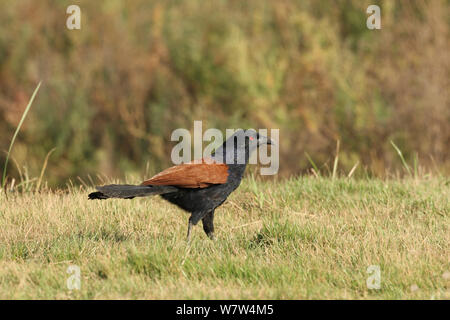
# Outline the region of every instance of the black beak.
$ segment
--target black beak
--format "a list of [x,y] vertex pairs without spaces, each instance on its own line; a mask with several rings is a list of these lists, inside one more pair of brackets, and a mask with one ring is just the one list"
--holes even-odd
[[268,138],[264,136],[259,136],[258,143],[258,145],[262,145],[264,144],[271,145],[275,145],[275,142],[271,139]]

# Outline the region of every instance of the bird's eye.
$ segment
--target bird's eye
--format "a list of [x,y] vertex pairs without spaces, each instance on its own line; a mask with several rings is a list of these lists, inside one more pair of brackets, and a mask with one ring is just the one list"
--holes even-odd
[[254,137],[249,137],[249,138],[252,142],[254,139]]

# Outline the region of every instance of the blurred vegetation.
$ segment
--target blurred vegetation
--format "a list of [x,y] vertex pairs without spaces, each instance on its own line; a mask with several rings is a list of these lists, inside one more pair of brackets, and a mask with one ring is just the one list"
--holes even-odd
[[[395,141],[408,163],[417,158],[422,167],[449,173],[450,137],[450,18],[450,5],[448,0],[413,1],[376,1],[372,0],[302,1],[204,1],[194,0],[162,1],[103,1],[3,0],[0,12],[0,160],[2,165],[12,136],[30,96],[39,80],[44,82],[11,154],[16,164],[9,167],[9,176],[17,176],[19,168],[24,166],[37,177],[48,151],[56,147],[48,162],[48,178],[51,184],[63,184],[70,178],[101,173],[119,178],[126,173],[143,173],[147,166],[153,172],[170,165],[170,132],[179,127],[192,129],[194,120],[204,120],[204,127],[231,128],[280,128],[280,175],[300,174],[311,168],[305,152],[320,166],[332,167],[337,140],[340,141],[339,170],[348,172],[357,162],[372,175],[381,176],[403,166],[390,141]],[[382,30],[366,29],[366,8],[371,4],[380,4],[382,12]],[[65,27],[67,6],[75,3],[82,7],[81,30],[69,30]]]

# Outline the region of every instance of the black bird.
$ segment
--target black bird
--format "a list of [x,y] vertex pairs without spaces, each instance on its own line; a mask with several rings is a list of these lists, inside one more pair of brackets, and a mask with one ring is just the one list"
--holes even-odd
[[259,146],[265,144],[272,144],[271,140],[261,135],[254,130],[238,130],[213,153],[210,158],[206,158],[168,168],[139,185],[109,185],[97,187],[98,192],[89,193],[89,199],[98,199],[119,198],[128,199],[159,194],[163,198],[191,214],[188,225],[187,237],[189,241],[192,227],[202,220],[204,230],[209,238],[214,239],[214,212],[240,184],[251,153]]

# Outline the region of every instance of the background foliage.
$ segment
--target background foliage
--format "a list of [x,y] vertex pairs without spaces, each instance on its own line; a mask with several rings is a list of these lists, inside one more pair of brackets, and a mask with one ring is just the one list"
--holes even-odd
[[[179,127],[192,129],[194,120],[204,120],[204,127],[231,128],[280,128],[280,172],[282,176],[302,173],[310,168],[305,152],[319,165],[331,167],[335,155],[336,141],[340,141],[339,169],[348,172],[358,161],[368,174],[383,176],[402,165],[389,140],[394,140],[410,163],[416,157],[424,168],[437,168],[441,172],[449,172],[450,108],[449,0],[415,1],[362,1],[358,0],[302,1],[208,1],[190,0],[168,1],[61,1],[3,0],[0,12],[0,151],[7,150],[11,137],[32,92],[41,79],[43,84],[14,147],[13,157],[18,166],[9,168],[9,176],[17,176],[17,167],[25,167],[36,176],[48,152],[56,147],[48,162],[48,178],[51,184],[63,184],[70,178],[101,172],[110,176],[121,177],[123,172],[143,173],[147,162],[151,172],[170,165],[170,132]],[[71,31],[65,28],[67,6],[75,3],[82,8],[82,29]],[[375,3],[382,7],[382,29],[371,31],[366,28],[366,7]]]

